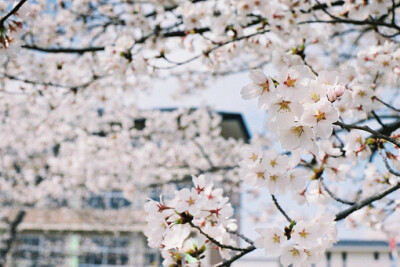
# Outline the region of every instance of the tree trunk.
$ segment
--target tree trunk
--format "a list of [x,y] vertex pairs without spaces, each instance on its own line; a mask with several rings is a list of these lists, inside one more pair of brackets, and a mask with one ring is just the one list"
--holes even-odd
[[2,245],[0,248],[0,267],[4,267],[6,265],[7,259],[8,256],[12,249],[13,244],[17,237],[17,229],[20,224],[23,220],[26,214],[26,210],[20,210],[15,217],[14,220],[11,221],[9,225],[9,237],[2,241]]

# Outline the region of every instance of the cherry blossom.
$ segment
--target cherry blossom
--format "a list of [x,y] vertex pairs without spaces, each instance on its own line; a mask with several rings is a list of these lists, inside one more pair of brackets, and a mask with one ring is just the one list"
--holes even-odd
[[[0,104],[2,130],[0,136],[2,205],[12,203],[22,217],[27,207],[43,208],[49,199],[66,200],[117,189],[133,200],[136,194],[152,188],[160,188],[160,201],[149,200],[144,206],[147,224],[145,233],[150,246],[161,249],[165,266],[209,265],[205,251],[217,248],[227,265],[260,247],[280,258],[282,265],[307,266],[317,262],[336,241],[336,222],[345,219],[350,227],[366,226],[389,237],[388,221],[398,215],[399,164],[399,111],[398,100],[400,49],[398,45],[400,8],[397,1],[291,1],[287,0],[193,1],[173,0],[153,1],[7,1],[0,2]],[[158,88],[170,83],[177,86],[173,96],[199,95],[207,88],[214,88],[219,77],[245,72],[250,76],[235,84],[222,83],[227,90],[237,88],[243,100],[257,101],[256,106],[267,118],[261,122],[269,136],[257,137],[255,133],[250,143],[221,138],[221,117],[209,108],[201,107],[194,110],[179,109],[169,112],[141,110],[137,95],[150,92],[158,95]],[[234,216],[240,208],[232,196],[245,190],[255,198],[266,194],[273,199],[262,204],[274,206],[268,227],[260,223],[259,238],[254,242],[238,233]],[[9,220],[2,210],[0,219],[9,226],[6,236],[18,235],[18,220]],[[294,202],[303,210],[322,209],[324,214],[293,216]],[[0,266],[11,249],[11,240],[9,248],[0,251]],[[193,188],[180,187],[192,174]],[[291,202],[280,207],[279,200],[285,193]],[[394,227],[389,235],[400,235],[400,230]],[[227,92],[225,102],[233,91]],[[288,220],[286,226],[279,218]]]

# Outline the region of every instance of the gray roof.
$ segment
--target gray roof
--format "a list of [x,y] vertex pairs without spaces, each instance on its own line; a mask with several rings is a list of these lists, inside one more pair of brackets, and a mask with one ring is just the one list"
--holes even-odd
[[[370,246],[379,247],[389,247],[389,243],[385,241],[371,240],[340,240],[334,245],[335,247],[342,246],[363,247],[372,247]],[[400,247],[400,245],[398,242],[397,246]]]

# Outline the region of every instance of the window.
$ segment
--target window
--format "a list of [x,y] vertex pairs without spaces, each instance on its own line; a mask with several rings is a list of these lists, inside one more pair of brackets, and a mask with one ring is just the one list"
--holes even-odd
[[342,257],[343,267],[346,267],[347,265],[347,261],[346,263],[347,257],[347,253],[346,252],[342,252]]
[[84,201],[84,205],[83,203],[84,208],[101,209],[118,209],[127,207],[131,205],[131,202],[124,197],[123,192],[119,191],[112,191],[110,192],[106,192],[96,195],[92,195],[86,199]]
[[331,252],[328,252],[326,253],[327,267],[331,267]]
[[80,244],[79,251],[79,267],[85,267],[115,265],[128,265],[129,261],[129,238],[121,237],[83,237]]
[[160,266],[162,261],[161,259],[161,255],[159,251],[151,249],[147,249],[144,254],[144,266]]
[[42,266],[40,267],[59,265],[64,263],[64,257],[65,253],[64,244],[64,240],[62,236],[31,235],[25,234],[26,235],[21,235],[18,239],[16,248],[13,256],[16,266],[29,266],[31,267]]
[[159,201],[160,199],[161,192],[161,188],[159,187],[154,187],[149,190],[150,191],[148,195],[149,195],[149,198],[153,199],[151,200]]

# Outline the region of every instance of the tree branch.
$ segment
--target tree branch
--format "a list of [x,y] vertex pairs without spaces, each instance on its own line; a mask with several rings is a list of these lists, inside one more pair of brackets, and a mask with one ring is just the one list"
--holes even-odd
[[16,239],[17,235],[17,229],[20,224],[23,220],[26,214],[26,210],[20,210],[17,214],[14,219],[10,224],[10,234],[9,238],[4,240],[4,246],[0,246],[0,267],[1,267],[5,266],[7,258],[7,256],[11,250],[12,246],[12,245]]
[[237,254],[230,259],[224,261],[219,264],[218,264],[214,267],[227,267],[231,266],[232,263],[240,258],[245,255],[255,250],[257,248],[253,245],[248,247],[244,249],[243,250],[243,251]]
[[362,130],[368,132],[372,134],[372,136],[378,138],[386,140],[399,147],[400,147],[400,142],[395,139],[381,133],[372,129],[368,126],[364,125],[365,126],[361,126],[345,124],[339,121],[336,122],[332,124],[339,126],[343,129],[351,130],[352,129]]
[[387,189],[379,194],[376,194],[365,199],[342,211],[337,214],[336,215],[335,221],[339,221],[346,218],[348,216],[352,213],[368,205],[377,200],[379,200],[400,188],[400,183],[397,183],[396,185]]
[[227,232],[231,234],[235,235],[239,237],[251,245],[254,245],[254,241],[248,238],[242,234],[239,233],[235,231],[230,231],[232,230],[227,229]]
[[382,21],[378,20],[366,20],[360,21],[362,20],[342,19],[334,17],[336,18],[332,20],[314,20],[302,21],[298,23],[298,25],[307,24],[319,23],[334,24],[350,24],[360,26],[366,25],[375,27],[379,26],[396,29],[396,30],[400,30],[400,27],[395,24],[390,23],[386,23]]
[[61,88],[68,89],[72,91],[78,90],[78,89],[86,87],[90,85],[94,82],[99,79],[104,78],[104,76],[100,77],[101,76],[93,76],[93,78],[89,81],[85,83],[78,85],[75,86],[69,85],[56,84],[51,82],[39,82],[30,80],[3,73],[4,77],[5,78],[9,78],[7,79],[23,82],[29,84],[36,85],[49,86]]
[[394,110],[392,111],[400,112],[400,109],[398,109],[387,103],[382,100],[376,96],[374,96],[373,99],[374,99],[381,103],[390,109]]
[[210,236],[206,233],[198,226],[194,225],[192,221],[189,221],[190,226],[198,230],[203,235],[213,243],[219,247],[221,248],[228,249],[236,251],[241,251],[242,253],[245,249],[222,244],[218,241],[212,237]]
[[35,45],[23,45],[20,47],[27,49],[39,51],[43,52],[54,53],[73,53],[82,54],[88,52],[93,52],[102,51],[106,48],[104,47],[96,47],[76,48],[62,48],[64,47],[56,48],[49,48],[39,47]]
[[282,208],[279,204],[276,198],[272,193],[271,196],[274,203],[277,208],[286,219],[290,224],[292,221],[292,220]]
[[400,177],[400,173],[394,170],[390,165],[387,159],[388,158],[384,156],[381,150],[382,149],[378,149],[379,153],[382,158],[384,162],[385,166],[390,173],[398,177]]
[[[264,30],[252,34],[246,35],[224,42],[205,51],[203,53],[180,62],[176,62],[172,63],[175,65],[166,67],[161,67],[153,66],[154,68],[159,69],[171,69],[176,67],[177,66],[186,64],[199,58],[202,56],[207,56],[212,52],[228,44],[255,36],[261,34],[263,34],[270,31],[268,30]],[[170,62],[173,62],[169,60],[167,60]]]
[[329,189],[323,181],[322,178],[320,181],[324,189],[332,199],[336,200],[338,202],[343,203],[341,204],[354,205],[355,203],[356,202],[352,202],[350,201],[344,200],[338,197],[331,191]]
[[4,22],[11,16],[17,12],[20,8],[27,0],[21,0],[12,10],[3,17],[0,20],[0,28],[4,27]]

